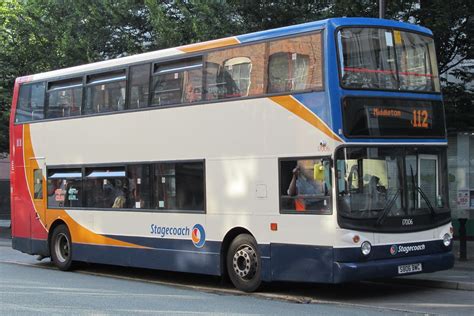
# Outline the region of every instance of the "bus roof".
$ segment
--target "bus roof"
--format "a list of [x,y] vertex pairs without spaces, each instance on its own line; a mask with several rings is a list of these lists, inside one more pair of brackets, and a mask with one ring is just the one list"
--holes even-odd
[[374,18],[331,18],[323,20],[262,31],[214,40],[165,49],[108,60],[66,68],[51,71],[17,78],[18,83],[33,81],[40,81],[54,78],[71,77],[75,75],[81,75],[88,72],[106,71],[109,69],[136,63],[150,61],[203,51],[205,50],[253,42],[313,31],[328,28],[334,29],[345,26],[367,26],[397,28],[404,29],[410,31],[422,33],[432,36],[432,32],[428,29],[420,26],[407,23],[390,20]]

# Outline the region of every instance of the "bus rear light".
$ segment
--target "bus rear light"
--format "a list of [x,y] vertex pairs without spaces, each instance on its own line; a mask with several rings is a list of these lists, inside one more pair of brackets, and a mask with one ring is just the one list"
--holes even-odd
[[271,231],[277,231],[278,229],[278,224],[276,223],[271,223],[270,226]]
[[352,239],[355,244],[357,244],[360,240],[360,236],[358,235],[354,235]]

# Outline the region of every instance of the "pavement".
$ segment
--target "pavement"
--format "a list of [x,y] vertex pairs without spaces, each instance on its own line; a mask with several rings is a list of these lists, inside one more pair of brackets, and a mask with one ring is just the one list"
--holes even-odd
[[[435,272],[433,273],[426,273],[380,280],[370,281],[371,282],[394,283],[433,288],[441,288],[455,290],[474,291],[474,241],[471,240],[467,241],[467,260],[459,261],[459,252],[460,244],[458,240],[453,240],[453,252],[455,255],[455,263],[453,268],[449,270]],[[0,244],[11,244],[11,237],[10,228],[7,222],[0,221]]]

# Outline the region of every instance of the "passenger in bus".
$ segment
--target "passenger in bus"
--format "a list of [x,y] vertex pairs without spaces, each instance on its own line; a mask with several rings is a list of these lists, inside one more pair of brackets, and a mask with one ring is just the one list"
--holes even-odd
[[112,185],[111,186],[109,194],[111,194],[113,202],[112,204],[112,208],[125,208],[126,206],[128,190],[128,187],[126,183],[120,179],[114,179],[114,183],[108,182]]
[[313,198],[316,196],[327,196],[328,191],[324,179],[324,168],[322,163],[316,164],[311,160],[302,160],[297,162],[296,166],[292,172],[293,174],[287,192],[288,196],[296,196],[295,200],[295,210],[300,211],[305,211],[309,204],[320,204],[321,208],[325,208],[324,199]]

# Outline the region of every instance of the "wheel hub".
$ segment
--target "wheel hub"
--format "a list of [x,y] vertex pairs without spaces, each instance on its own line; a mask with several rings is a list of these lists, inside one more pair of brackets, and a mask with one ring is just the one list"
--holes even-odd
[[255,251],[251,246],[245,245],[237,250],[233,257],[233,268],[235,273],[239,276],[244,279],[251,279],[255,274],[257,270],[257,255]]
[[55,247],[56,254],[59,261],[64,262],[68,259],[69,255],[69,241],[66,235],[62,233],[57,235],[58,236],[56,240]]

